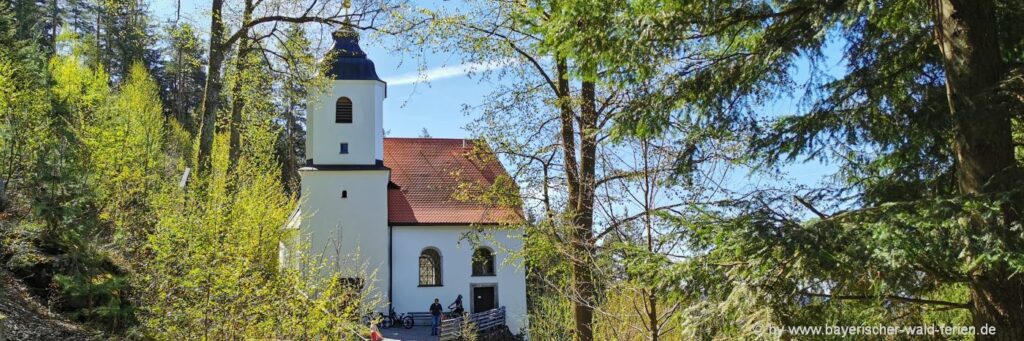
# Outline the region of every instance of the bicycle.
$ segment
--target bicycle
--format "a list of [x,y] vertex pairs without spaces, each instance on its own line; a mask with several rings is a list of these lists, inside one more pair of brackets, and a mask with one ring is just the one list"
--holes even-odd
[[414,320],[411,315],[404,313],[397,315],[392,306],[389,310],[389,315],[385,319],[387,322],[385,328],[389,328],[395,325],[395,323],[401,323],[402,327],[406,329],[411,329],[414,325]]
[[442,320],[445,320],[455,318],[462,317],[465,315],[465,311],[463,310],[450,309],[450,310],[446,312],[442,312]]

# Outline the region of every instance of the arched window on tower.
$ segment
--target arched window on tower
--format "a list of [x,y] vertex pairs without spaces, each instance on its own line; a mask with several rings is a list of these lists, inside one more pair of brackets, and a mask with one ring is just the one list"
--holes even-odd
[[441,256],[437,249],[431,248],[427,248],[422,251],[419,260],[419,286],[442,286],[441,277]]
[[472,276],[495,276],[495,268],[493,252],[487,248],[482,247],[475,249],[472,260]]
[[336,114],[335,119],[336,123],[352,123],[353,117],[353,108],[352,101],[347,97],[339,97],[336,103]]

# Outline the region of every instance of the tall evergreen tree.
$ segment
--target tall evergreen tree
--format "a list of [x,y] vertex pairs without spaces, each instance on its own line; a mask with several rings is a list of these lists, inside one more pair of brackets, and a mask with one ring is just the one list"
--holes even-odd
[[165,103],[165,111],[168,116],[175,118],[182,127],[193,134],[197,133],[196,112],[202,97],[202,88],[205,81],[205,72],[203,67],[205,63],[204,50],[201,39],[193,26],[187,23],[175,26],[169,26],[166,30],[168,46],[163,52],[163,61],[160,67],[164,76],[160,78],[161,84],[161,95]]
[[132,65],[138,62],[152,72],[158,67],[159,51],[155,49],[156,38],[149,17],[146,4],[139,0],[120,1],[98,0],[97,13],[97,25],[100,29],[95,33],[99,51],[99,60],[116,82],[126,78]]
[[315,93],[318,88],[316,80],[320,75],[318,62],[312,49],[313,44],[306,36],[305,30],[299,25],[289,25],[285,31],[285,40],[278,45],[276,49],[283,52],[286,57],[280,64],[280,95],[278,106],[280,117],[278,121],[282,128],[281,132],[279,153],[282,164],[282,183],[293,193],[297,193],[299,184],[298,169],[305,161],[305,126],[307,110],[306,102],[311,94]]
[[[734,282],[785,297],[766,305],[792,300],[872,301],[915,313],[900,315],[918,322],[931,316],[921,306],[968,311],[975,327],[996,326],[998,339],[1023,339],[1024,283],[1017,274],[1024,258],[1024,239],[1021,230],[1020,161],[1013,156],[1017,144],[1011,129],[1019,121],[1021,106],[1018,80],[1024,9],[1020,2],[999,0],[910,2],[898,1],[725,1],[694,4],[661,1],[622,3],[599,11],[592,0],[565,3],[567,10],[555,13],[543,31],[550,48],[600,65],[624,82],[663,80],[646,91],[647,105],[630,109],[621,121],[626,130],[638,133],[671,129],[680,121],[697,117],[710,129],[752,129],[759,132],[749,151],[767,167],[808,158],[839,164],[842,182],[835,188],[812,192],[810,197],[797,197],[797,202],[816,218],[808,220],[785,212],[793,193],[765,191],[733,202],[742,213],[726,230],[695,230],[694,250],[708,250],[705,260],[740,261],[742,266],[713,267],[715,272],[729,270]],[[767,100],[800,89],[807,107],[775,119],[758,113]],[[834,78],[822,71],[828,50],[842,45],[846,72]],[[603,30],[575,30],[574,22],[609,15],[610,20]],[[804,62],[812,67],[809,82],[797,82],[792,71]],[[788,311],[784,318],[799,317],[799,306],[775,305]],[[728,292],[736,286],[715,286]]]

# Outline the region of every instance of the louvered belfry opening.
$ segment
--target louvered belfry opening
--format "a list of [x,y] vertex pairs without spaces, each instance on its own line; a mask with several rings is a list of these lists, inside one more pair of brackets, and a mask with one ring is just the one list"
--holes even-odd
[[335,116],[336,123],[352,123],[353,116],[352,101],[347,97],[340,97],[336,103],[336,118]]

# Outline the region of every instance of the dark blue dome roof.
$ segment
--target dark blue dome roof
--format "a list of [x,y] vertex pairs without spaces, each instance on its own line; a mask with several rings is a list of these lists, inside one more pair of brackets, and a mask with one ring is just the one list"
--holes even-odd
[[375,71],[375,67],[373,63],[361,49],[358,43],[358,34],[349,25],[344,25],[338,31],[333,32],[334,44],[332,49],[328,54],[328,60],[330,64],[326,75],[336,80],[380,80]]

